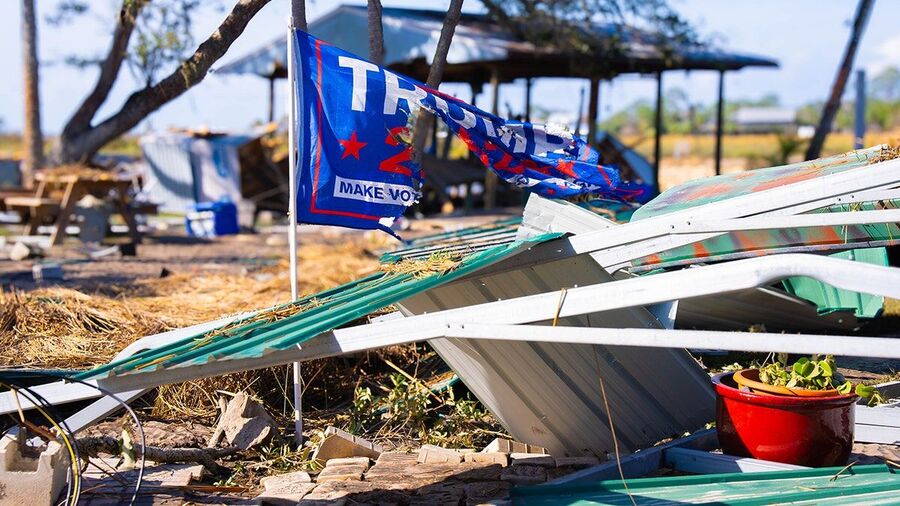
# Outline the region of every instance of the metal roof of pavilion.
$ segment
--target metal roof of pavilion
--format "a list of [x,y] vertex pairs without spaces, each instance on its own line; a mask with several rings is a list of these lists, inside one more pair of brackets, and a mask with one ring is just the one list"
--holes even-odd
[[[479,83],[489,81],[492,69],[497,68],[502,80],[529,77],[589,77],[585,57],[546,50],[516,37],[483,14],[464,13],[461,17],[448,56],[443,81]],[[596,60],[603,60],[609,77],[623,73],[646,73],[667,70],[735,70],[750,66],[777,67],[778,63],[772,59],[747,54],[728,52],[713,47],[675,49],[674,54],[666,55],[650,42],[651,36],[630,30],[627,35],[613,25],[598,25],[597,32],[626,40],[626,48],[621,56],[597,55]],[[383,17],[386,66],[424,81],[446,15],[444,11],[402,8],[383,8]],[[309,24],[309,33],[353,53],[363,56],[369,54],[366,6],[342,5]],[[218,69],[221,74],[256,74],[263,77],[285,77],[286,51],[284,36]]]

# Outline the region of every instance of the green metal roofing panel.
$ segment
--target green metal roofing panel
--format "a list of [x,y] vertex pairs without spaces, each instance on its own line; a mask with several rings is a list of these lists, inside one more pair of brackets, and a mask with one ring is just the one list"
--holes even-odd
[[[884,303],[884,297],[839,289],[806,277],[787,278],[782,282],[785,290],[796,296],[810,301],[816,304],[820,313],[830,313],[835,311],[852,310],[858,318],[874,318],[881,313]],[[886,249],[882,247],[858,249],[841,252],[830,255],[834,257],[884,266],[888,266],[888,258]]]
[[900,475],[897,470],[886,465],[865,465],[844,469],[840,467],[752,473],[740,473],[631,479],[627,481],[627,491],[620,480],[614,480],[566,485],[545,485],[512,488],[512,501],[513,505],[632,505],[629,492],[638,505],[704,504],[753,506],[775,504],[832,505],[869,504],[900,505]]
[[382,262],[393,262],[405,258],[415,258],[424,257],[436,251],[462,251],[469,253],[490,247],[513,242],[518,228],[522,221],[521,215],[481,225],[468,227],[426,236],[407,241],[403,246],[392,251],[384,253],[381,259]]
[[547,234],[540,236],[495,247],[464,256],[456,267],[447,272],[420,277],[412,273],[396,273],[378,272],[362,279],[267,310],[262,311],[221,328],[194,336],[74,375],[78,379],[95,378],[115,375],[134,374],[175,367],[201,365],[212,361],[249,359],[260,357],[271,351],[284,350],[302,343],[315,336],[347,324],[416,294],[462,277],[482,268],[523,251],[536,244],[557,238],[561,234]]
[[671,188],[637,210],[632,217],[632,221],[648,218],[749,194],[845,171],[851,169],[870,164],[870,160],[882,154],[882,146],[877,146],[829,157],[782,166],[757,169],[731,174],[699,179]]

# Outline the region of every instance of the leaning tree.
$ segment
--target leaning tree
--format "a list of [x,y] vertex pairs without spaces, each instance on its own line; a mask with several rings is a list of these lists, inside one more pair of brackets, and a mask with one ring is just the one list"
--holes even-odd
[[[78,106],[63,128],[51,155],[54,164],[87,163],[104,145],[126,133],[149,115],[202,81],[213,64],[223,56],[234,41],[242,34],[248,23],[270,0],[238,0],[215,30],[191,52],[191,20],[203,6],[202,0],[121,0],[108,49],[101,58],[94,60],[68,58],[71,63],[84,66],[98,65],[99,75],[91,90]],[[118,110],[99,119],[98,112],[109,99],[111,90],[121,75],[123,66],[127,66],[139,83],[139,88],[133,91]],[[47,19],[54,23],[64,23],[88,11],[91,4],[80,0],[64,0],[55,14]]]

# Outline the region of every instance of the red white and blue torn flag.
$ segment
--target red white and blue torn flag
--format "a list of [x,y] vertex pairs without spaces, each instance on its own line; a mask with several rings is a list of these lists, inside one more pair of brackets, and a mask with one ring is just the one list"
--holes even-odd
[[332,225],[364,229],[380,229],[393,234],[389,227],[419,197],[424,175],[413,159],[411,129],[420,108],[431,112],[443,120],[481,161],[505,181],[547,197],[562,198],[586,194],[617,200],[635,200],[644,192],[642,188],[621,182],[617,169],[600,164],[599,154],[582,139],[563,129],[500,118],[413,80],[385,69],[298,30],[293,37],[297,81],[298,183],[298,222]]

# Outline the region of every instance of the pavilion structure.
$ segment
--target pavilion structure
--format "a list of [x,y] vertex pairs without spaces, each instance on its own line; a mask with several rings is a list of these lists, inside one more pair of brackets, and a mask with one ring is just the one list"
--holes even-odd
[[[487,83],[491,85],[492,113],[499,114],[499,92],[501,85],[519,81],[524,83],[525,97],[522,116],[530,121],[532,86],[536,78],[585,78],[590,84],[587,117],[589,140],[594,141],[597,135],[600,81],[611,80],[622,74],[652,75],[657,81],[655,110],[654,169],[657,177],[661,156],[661,135],[663,131],[663,73],[670,71],[713,71],[719,74],[715,123],[715,168],[718,175],[721,169],[725,73],[751,67],[778,67],[774,59],[726,51],[708,46],[662,49],[655,43],[653,34],[611,25],[596,25],[597,35],[618,39],[616,54],[599,54],[587,60],[584,54],[574,54],[543,48],[517,37],[484,14],[465,13],[461,16],[449,53],[442,81],[446,83],[467,83],[472,91],[472,103]],[[445,16],[444,11],[385,7],[383,11],[385,57],[384,65],[388,68],[420,80],[425,81]],[[366,6],[342,5],[309,23],[309,33],[346,50],[364,56],[369,52]],[[218,69],[217,74],[256,74],[269,81],[269,121],[274,119],[274,84],[276,79],[287,77],[286,66],[287,57],[284,36]],[[485,171],[486,206],[492,208],[495,177],[491,171]]]

